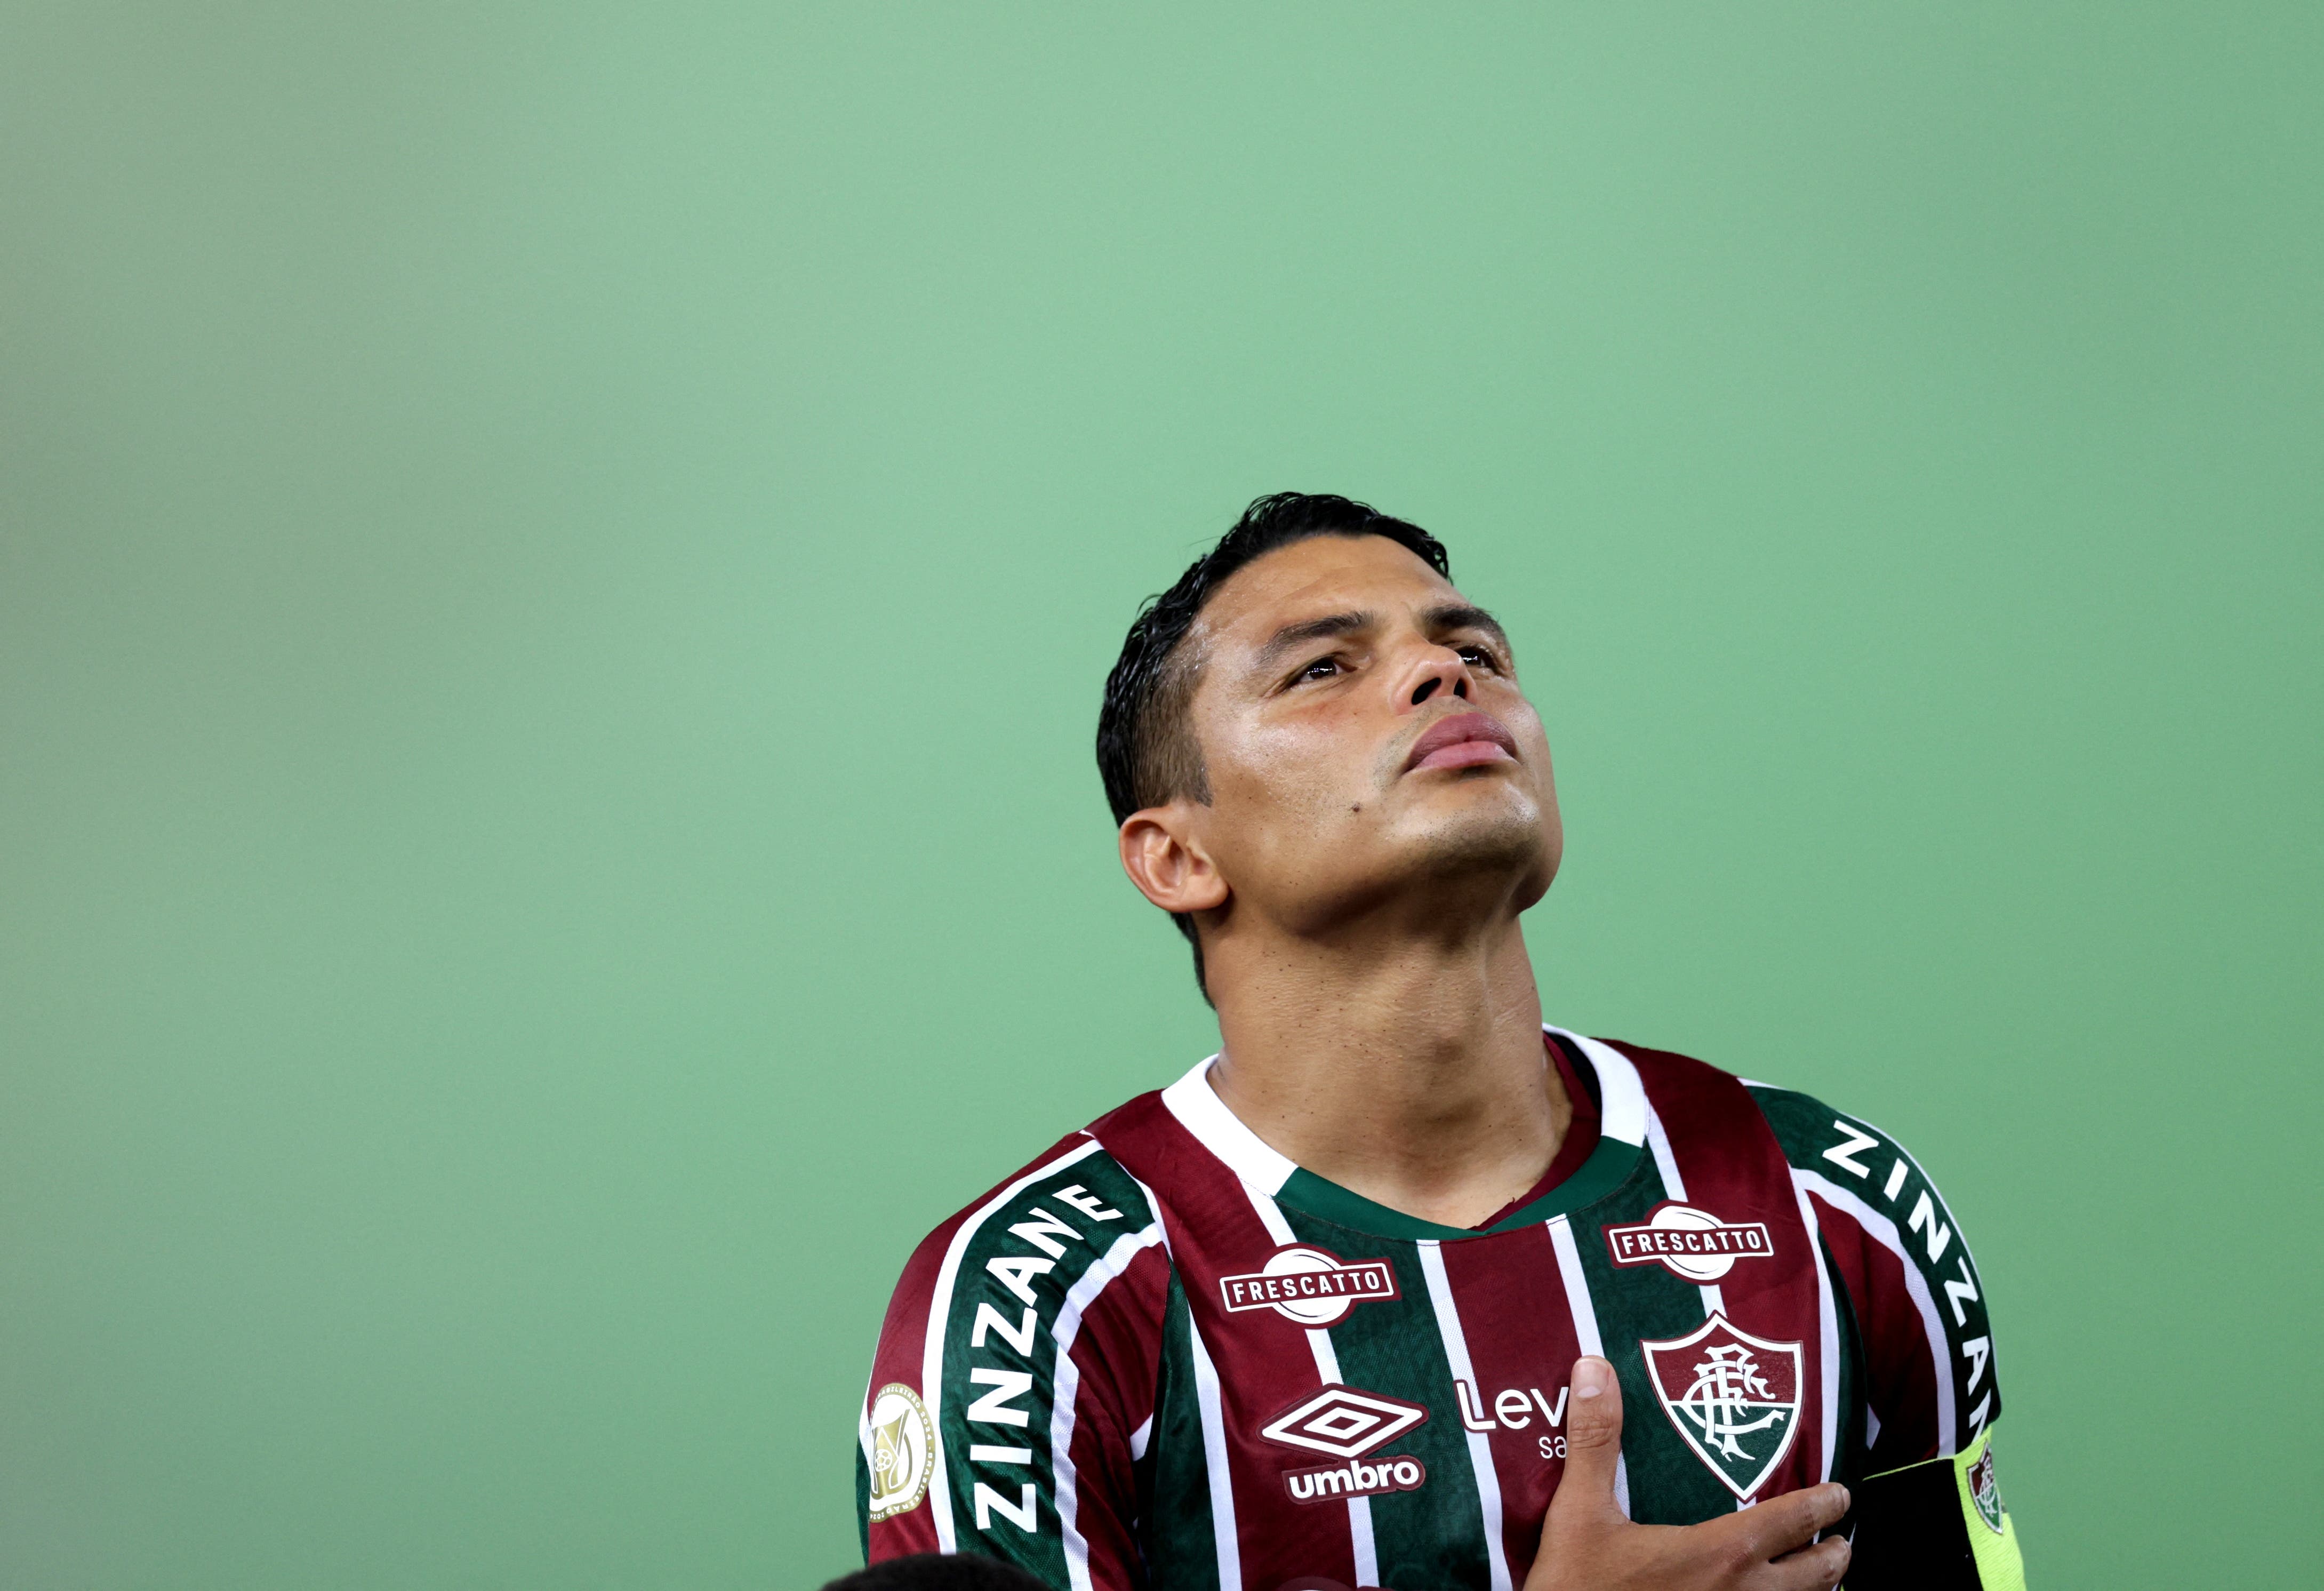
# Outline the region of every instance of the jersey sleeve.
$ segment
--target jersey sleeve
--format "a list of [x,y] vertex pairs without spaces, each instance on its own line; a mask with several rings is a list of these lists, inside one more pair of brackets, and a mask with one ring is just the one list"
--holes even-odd
[[930,1235],[913,1254],[890,1305],[861,1412],[856,1465],[859,1512],[866,1564],[922,1552],[977,1552],[1017,1565],[1059,1591],[1131,1591],[1145,1585],[1136,1535],[1139,1477],[1157,1382],[1168,1263],[1159,1222],[1141,1187],[1085,1135],[1075,1135]]
[[1962,1233],[1933,1182],[1903,1146],[1879,1130],[1804,1095],[1754,1085],[1751,1090],[1784,1150],[1805,1216],[1850,1317],[1865,1411],[1861,1429],[1847,1433],[1848,1474],[1855,1508],[1849,1591],[1924,1586],[1937,1591],[2023,1591],[2024,1575],[2015,1530],[1995,1480],[1993,1441],[2002,1406],[1985,1287]]

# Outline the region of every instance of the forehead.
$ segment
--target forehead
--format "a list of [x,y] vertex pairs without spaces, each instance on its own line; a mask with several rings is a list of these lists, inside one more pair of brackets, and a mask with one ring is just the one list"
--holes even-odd
[[1244,649],[1260,646],[1282,626],[1337,613],[1368,611],[1388,616],[1458,599],[1456,588],[1415,553],[1382,536],[1354,536],[1316,535],[1262,555],[1224,581],[1204,606],[1194,629],[1206,648]]

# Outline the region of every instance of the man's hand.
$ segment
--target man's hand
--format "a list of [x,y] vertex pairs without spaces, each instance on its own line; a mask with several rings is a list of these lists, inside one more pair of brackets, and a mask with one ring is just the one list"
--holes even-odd
[[1816,1532],[1838,1522],[1849,1507],[1846,1488],[1831,1483],[1787,1494],[1734,1514],[1685,1528],[1634,1524],[1619,1511],[1614,1492],[1622,1423],[1620,1386],[1607,1361],[1587,1356],[1577,1362],[1572,1377],[1566,1466],[1545,1522],[1541,1549],[1523,1591],[1827,1591],[1838,1583],[1850,1559],[1849,1543],[1838,1539],[1810,1546]]

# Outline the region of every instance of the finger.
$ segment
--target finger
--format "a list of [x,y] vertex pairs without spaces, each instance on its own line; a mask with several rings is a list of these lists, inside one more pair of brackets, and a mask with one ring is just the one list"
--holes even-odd
[[1622,1405],[1618,1381],[1606,1359],[1588,1355],[1576,1361],[1570,1379],[1568,1457],[1554,1504],[1565,1500],[1570,1490],[1578,1501],[1612,1504],[1622,1431]]
[[1835,1538],[1775,1559],[1767,1566],[1767,1578],[1753,1580],[1755,1588],[1764,1584],[1767,1591],[1832,1591],[1845,1573],[1851,1557],[1851,1548],[1846,1540]]
[[1836,1484],[1827,1484],[1787,1493],[1754,1507],[1739,1517],[1749,1521],[1755,1547],[1760,1557],[1771,1559],[1809,1543],[1819,1531],[1839,1522],[1847,1513],[1850,1501],[1846,1487]]

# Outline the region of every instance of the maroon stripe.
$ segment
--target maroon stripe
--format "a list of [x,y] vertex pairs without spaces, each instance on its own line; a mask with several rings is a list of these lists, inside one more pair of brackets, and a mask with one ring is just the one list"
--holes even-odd
[[[928,1330],[944,1330],[944,1322],[930,1323],[929,1313],[943,1260],[953,1239],[970,1216],[1010,1183],[1080,1145],[1087,1135],[1076,1131],[1000,1180],[935,1229],[915,1249],[891,1297],[875,1354],[863,1413],[882,1385],[897,1382],[912,1388],[929,1404],[932,1419],[936,1412],[932,1390],[921,1385]],[[925,1499],[917,1508],[869,1526],[869,1561],[939,1550],[932,1507]],[[958,1312],[963,1290],[960,1278],[954,1280],[954,1309]],[[957,1376],[956,1367],[947,1366],[947,1372]]]
[[[1530,1394],[1536,1390],[1564,1418],[1571,1409],[1558,1407],[1581,1350],[1547,1226],[1535,1226],[1493,1237],[1443,1244],[1440,1251],[1476,1379],[1463,1418],[1491,1420],[1495,1427],[1488,1438],[1502,1499],[1504,1547],[1513,1581],[1522,1584],[1536,1554],[1548,1503],[1565,1466],[1562,1457],[1543,1457],[1538,1438],[1565,1435],[1565,1423],[1552,1427]],[[1527,1422],[1520,1429],[1503,1424],[1494,1412],[1498,1394],[1513,1390],[1524,1395]],[[1537,1244],[1538,1254],[1527,1261],[1524,1244]]]
[[1284,1472],[1318,1463],[1317,1456],[1268,1443],[1258,1433],[1272,1418],[1323,1385],[1303,1327],[1269,1309],[1227,1313],[1220,1291],[1221,1277],[1258,1271],[1277,1247],[1236,1174],[1205,1149],[1169,1113],[1157,1094],[1147,1094],[1102,1118],[1091,1128],[1116,1160],[1154,1191],[1194,1323],[1218,1371],[1245,1586],[1264,1588],[1302,1576],[1323,1576],[1352,1586],[1356,1575],[1347,1512],[1342,1507],[1290,1507]]
[[1137,1586],[1143,1578],[1142,1562],[1134,1532],[1138,1504],[1130,1440],[1154,1411],[1170,1263],[1157,1246],[1136,1254],[1126,1270],[1102,1291],[1085,1316],[1068,1355],[1080,1374],[1069,1452],[1076,1473],[1076,1527],[1088,1544],[1093,1584],[1106,1587]]
[[1688,1194],[1684,1202],[1729,1223],[1766,1223],[1774,1247],[1770,1258],[1740,1258],[1718,1282],[1730,1324],[1758,1337],[1801,1345],[1803,1415],[1798,1434],[1783,1461],[1757,1493],[1767,1498],[1818,1481],[1823,1437],[1821,1327],[1813,1242],[1802,1218],[1788,1160],[1754,1099],[1734,1077],[1687,1057],[1624,1044],[1617,1046],[1632,1059],[1669,1141],[1673,1161]]
[[1874,1472],[1934,1457],[1938,1451],[1937,1386],[1925,1324],[1907,1289],[1904,1261],[1870,1235],[1847,1212],[1811,1192],[1816,1216],[1852,1304],[1867,1356],[1865,1397],[1882,1424],[1874,1457]]
[[[878,1344],[862,1415],[868,1417],[870,1402],[883,1385],[897,1382],[920,1392],[927,1330],[934,1288],[947,1246],[970,1211],[960,1212],[937,1227],[913,1252],[890,1303]],[[926,1501],[908,1512],[870,1524],[868,1561],[875,1563],[891,1558],[939,1550],[932,1510]]]

